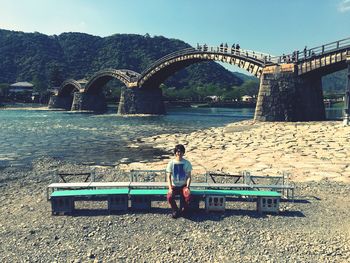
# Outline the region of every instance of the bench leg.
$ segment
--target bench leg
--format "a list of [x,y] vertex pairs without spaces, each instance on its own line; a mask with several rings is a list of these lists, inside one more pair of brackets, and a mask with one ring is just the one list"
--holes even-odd
[[260,215],[261,214],[265,212],[270,212],[277,213],[278,215],[279,211],[280,197],[258,197],[257,200],[257,211]]
[[205,204],[206,212],[214,211],[223,212],[225,211],[225,204],[226,200],[225,196],[206,196],[205,200]]
[[128,208],[128,195],[113,195],[108,197],[108,210],[109,212],[118,211],[126,211]]
[[151,200],[150,196],[136,195],[135,196],[131,196],[131,208],[135,210],[150,210],[151,208]]
[[74,210],[74,199],[71,197],[59,197],[53,198],[52,196],[51,201],[52,215],[65,214],[71,214]]

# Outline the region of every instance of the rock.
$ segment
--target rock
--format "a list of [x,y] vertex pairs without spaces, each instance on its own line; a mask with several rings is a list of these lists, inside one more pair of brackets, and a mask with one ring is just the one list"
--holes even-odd
[[94,259],[95,257],[95,255],[92,250],[89,250],[87,254],[87,257],[91,259]]

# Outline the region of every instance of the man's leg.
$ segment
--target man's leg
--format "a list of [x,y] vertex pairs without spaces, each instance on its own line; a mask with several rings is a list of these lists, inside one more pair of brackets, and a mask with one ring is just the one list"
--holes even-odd
[[178,209],[175,199],[175,195],[178,194],[179,190],[178,188],[174,187],[172,187],[172,194],[168,193],[167,196],[167,200],[171,207],[173,211],[173,212],[178,210]]
[[191,195],[189,190],[187,186],[183,187],[181,193],[183,197],[184,201],[184,204],[183,211],[186,212],[189,210],[190,203],[191,199]]

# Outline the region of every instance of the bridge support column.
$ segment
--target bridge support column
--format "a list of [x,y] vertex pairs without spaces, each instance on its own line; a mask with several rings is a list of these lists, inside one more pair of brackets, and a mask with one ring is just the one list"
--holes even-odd
[[59,109],[70,110],[72,105],[73,98],[69,96],[63,97],[55,95],[52,95],[50,98],[48,105],[48,108],[51,109],[55,109],[55,108]]
[[345,100],[344,111],[344,115],[343,124],[346,126],[350,125],[350,53],[347,57],[346,62],[347,60],[347,86],[345,92]]
[[122,88],[120,101],[118,109],[118,114],[165,114],[165,109],[162,94],[162,90],[159,88],[137,88],[139,87],[131,88],[127,88]]
[[263,73],[261,78],[258,99],[256,107],[254,119],[258,121],[312,121],[325,120],[325,110],[323,101],[322,84],[320,76],[311,75],[302,77],[297,75],[297,73],[292,70],[289,72],[283,72]]
[[104,112],[107,110],[107,106],[106,102],[105,97],[102,93],[98,94],[90,94],[86,93],[76,92],[74,94],[73,102],[71,106],[71,110],[74,111],[89,111],[100,112]]

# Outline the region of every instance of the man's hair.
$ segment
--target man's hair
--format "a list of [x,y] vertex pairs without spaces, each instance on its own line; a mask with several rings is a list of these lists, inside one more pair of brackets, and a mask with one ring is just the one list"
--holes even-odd
[[185,147],[181,144],[179,144],[175,146],[174,150],[174,154],[176,154],[177,151],[182,151],[180,152],[185,153]]

